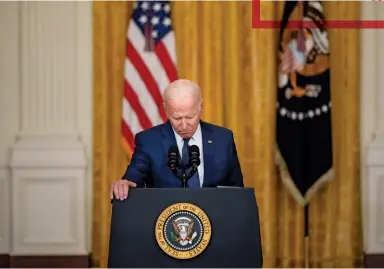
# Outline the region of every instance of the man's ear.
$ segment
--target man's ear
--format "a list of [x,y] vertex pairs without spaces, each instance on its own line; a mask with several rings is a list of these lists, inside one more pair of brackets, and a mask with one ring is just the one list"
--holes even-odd
[[168,116],[165,102],[163,102],[163,107],[166,114]]

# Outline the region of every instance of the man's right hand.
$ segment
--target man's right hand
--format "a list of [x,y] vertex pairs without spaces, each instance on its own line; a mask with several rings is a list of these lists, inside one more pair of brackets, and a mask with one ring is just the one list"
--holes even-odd
[[121,180],[117,180],[112,183],[111,190],[111,200],[113,199],[113,195],[118,199],[123,200],[127,198],[128,196],[129,187],[130,188],[135,188],[137,184],[133,182],[123,179]]

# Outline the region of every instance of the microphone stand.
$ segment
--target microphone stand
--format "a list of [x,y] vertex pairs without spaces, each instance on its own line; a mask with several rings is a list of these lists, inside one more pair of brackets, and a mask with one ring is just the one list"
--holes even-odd
[[[192,168],[188,175],[188,177],[185,172],[186,169],[183,169],[183,175],[182,173],[183,179],[183,185],[185,189],[186,187],[186,181],[188,181],[198,170],[196,166],[192,166]],[[187,169],[189,168],[191,167],[187,167]]]
[[[196,166],[186,165],[188,166],[175,166],[171,167],[172,172],[182,181],[182,187],[185,188],[186,188],[186,184],[187,182],[194,174],[198,170]],[[190,168],[192,167],[191,171],[188,174],[187,171]],[[181,171],[181,176],[180,173],[180,169]]]
[[186,170],[183,166],[182,171],[182,176],[183,188],[186,188],[187,177],[186,173]]
[[178,170],[177,168],[173,170],[175,174],[182,182],[182,186],[183,188],[187,188],[186,185],[187,181],[192,177],[197,170],[197,167],[192,167],[192,171],[191,169],[190,173],[187,173],[187,170],[191,167],[188,165],[186,167],[182,167],[178,168],[181,169],[181,177],[180,174],[177,170]]
[[[186,188],[186,183],[189,178],[186,173],[186,170],[188,170],[184,167],[172,167],[171,169],[172,171],[175,175],[177,177],[182,181],[182,187],[185,188]],[[181,176],[180,174],[181,171]]]

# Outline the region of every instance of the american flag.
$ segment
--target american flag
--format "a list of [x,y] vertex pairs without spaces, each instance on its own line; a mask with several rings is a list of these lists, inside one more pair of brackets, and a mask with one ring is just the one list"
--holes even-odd
[[171,21],[171,7],[169,1],[136,1],[132,16],[128,27],[126,43],[126,51],[124,75],[124,91],[122,103],[122,127],[123,145],[128,154],[132,154],[134,147],[134,136],[139,132],[166,121],[166,116],[163,108],[162,97],[163,92],[168,85],[173,81],[177,79],[177,62],[174,33]]

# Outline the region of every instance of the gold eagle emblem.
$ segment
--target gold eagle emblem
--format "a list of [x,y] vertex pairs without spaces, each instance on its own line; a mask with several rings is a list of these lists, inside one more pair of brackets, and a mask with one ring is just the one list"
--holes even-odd
[[178,237],[174,240],[178,242],[183,241],[190,241],[194,238],[191,237],[191,233],[193,232],[194,222],[192,219],[191,222],[188,224],[184,224],[179,225],[174,222],[172,223],[174,231],[177,236]]
[[[318,75],[329,69],[329,48],[328,35],[326,30],[323,26],[324,22],[322,18],[315,15],[322,12],[322,7],[320,1],[311,1],[309,2],[299,2],[289,15],[289,20],[305,20],[313,22],[318,27],[309,29],[310,28],[294,29],[284,28],[280,42],[282,50],[280,53],[279,76],[279,88],[282,88],[290,82],[291,86],[286,89],[285,95],[287,99],[294,97],[300,98],[305,96],[315,98],[320,94],[322,86],[310,84],[303,86],[298,85],[297,78],[298,74],[308,77]],[[303,19],[303,8],[304,3],[308,5],[307,11]]]
[[208,247],[211,236],[211,224],[209,218],[203,210],[194,204],[186,203],[175,203],[177,204],[172,204],[163,210],[160,214],[155,225],[155,236],[159,247],[168,255],[176,259],[190,259],[199,255]]

